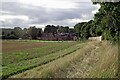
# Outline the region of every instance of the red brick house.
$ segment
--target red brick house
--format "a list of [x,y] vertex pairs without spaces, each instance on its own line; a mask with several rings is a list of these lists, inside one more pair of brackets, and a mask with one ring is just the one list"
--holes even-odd
[[57,34],[49,33],[43,33],[43,34],[41,38],[43,40],[56,41],[61,41],[74,40],[74,37],[77,35],[74,33],[61,33]]

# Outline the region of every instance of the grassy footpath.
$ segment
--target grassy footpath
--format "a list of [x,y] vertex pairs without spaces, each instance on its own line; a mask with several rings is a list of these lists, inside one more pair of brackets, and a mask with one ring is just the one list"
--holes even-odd
[[[21,62],[9,64],[4,67],[3,66],[2,72],[3,70],[3,74],[2,74],[4,78],[6,78],[12,75],[23,72],[25,71],[36,67],[50,62],[64,56],[69,54],[77,50],[78,49],[79,49],[85,45],[87,43],[79,43],[81,44],[74,45],[70,47],[59,51],[52,54],[47,55],[42,57],[34,58],[29,60],[23,61],[19,61]],[[82,46],[79,46],[80,45]]]
[[[9,77],[11,78],[118,78],[118,74],[117,70],[118,66],[118,50],[117,45],[113,45],[106,41],[100,42],[96,42],[92,41],[94,42],[89,42],[82,48],[75,51],[70,54],[55,60],[49,63],[35,68],[31,70],[26,71],[22,73]],[[81,45],[78,46],[82,46],[82,43]],[[68,50],[67,51],[68,53]]]
[[101,45],[99,49],[97,50],[99,50],[99,54],[102,54],[100,55],[99,55],[99,59],[97,63],[96,61],[96,65],[95,63],[96,66],[94,66],[91,72],[88,76],[88,77],[93,78],[91,77],[98,78],[102,78],[100,77],[105,78],[118,78],[118,44],[111,44],[110,42],[106,41],[103,42],[99,45]]

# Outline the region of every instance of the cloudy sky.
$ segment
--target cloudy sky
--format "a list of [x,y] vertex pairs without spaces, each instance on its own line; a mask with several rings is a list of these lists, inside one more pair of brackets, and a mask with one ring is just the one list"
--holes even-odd
[[2,5],[0,11],[0,24],[2,24],[2,27],[8,28],[12,28],[18,26],[22,28],[28,28],[30,26],[34,26],[42,28],[45,28],[43,27],[49,24],[52,25],[57,25],[68,26],[72,27],[77,23],[82,22],[86,22],[90,20],[93,20],[94,14],[99,11],[98,10],[100,7],[100,5],[93,5],[91,1],[92,0],[2,0],[1,5]]

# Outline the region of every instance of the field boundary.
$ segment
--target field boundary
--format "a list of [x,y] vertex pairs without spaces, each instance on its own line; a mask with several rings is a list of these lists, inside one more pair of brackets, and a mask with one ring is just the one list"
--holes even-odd
[[3,40],[6,41],[12,41],[25,42],[54,42],[52,43],[57,42],[76,42],[74,41],[50,41],[38,40]]

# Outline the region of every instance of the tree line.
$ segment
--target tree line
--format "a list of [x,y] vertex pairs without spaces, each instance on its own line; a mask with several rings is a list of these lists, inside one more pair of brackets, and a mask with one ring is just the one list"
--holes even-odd
[[18,27],[14,27],[14,29],[9,29],[11,30],[10,33],[6,34],[6,29],[4,30],[3,28],[2,33],[2,39],[17,39],[22,37],[26,35],[28,35],[32,37],[34,39],[36,39],[36,37],[41,37],[42,31],[42,29],[40,28],[36,28],[34,25],[33,27],[27,28],[21,29],[23,28]]
[[11,32],[7,32],[9,33],[6,35],[7,31],[6,33],[6,29],[4,30],[3,28],[2,33],[2,39],[16,39],[24,37],[30,37],[30,39],[37,39],[39,36],[39,38],[45,33],[51,33],[55,34],[64,33],[75,33],[75,30],[71,28],[68,27],[70,26],[64,26],[66,27],[62,26],[57,25],[57,26],[51,25],[49,25],[45,26],[44,30],[41,29],[43,28],[37,28],[34,26],[30,26],[32,27],[21,29],[23,28],[18,27],[14,27],[14,29],[7,30]]

